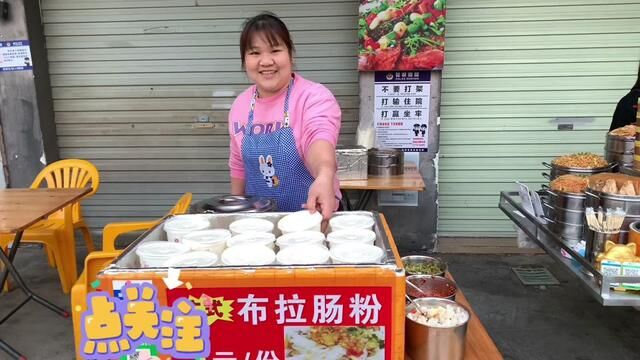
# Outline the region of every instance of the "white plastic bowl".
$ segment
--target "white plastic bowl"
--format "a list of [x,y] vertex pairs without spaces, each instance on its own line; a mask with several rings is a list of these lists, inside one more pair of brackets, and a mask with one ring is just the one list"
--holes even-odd
[[221,259],[223,264],[229,266],[252,266],[269,265],[274,263],[276,258],[275,252],[267,247],[266,246],[241,244],[239,245],[227,248],[222,254]]
[[150,267],[163,267],[165,262],[171,257],[180,255],[189,252],[189,247],[181,243],[162,241],[149,241],[138,246],[136,250],[136,254],[139,258],[141,267],[145,268]]
[[366,229],[356,229],[344,229],[331,232],[327,235],[327,239],[330,248],[336,246],[340,244],[355,243],[360,243],[364,244],[373,245],[376,239],[376,235],[374,231]]
[[200,215],[181,215],[168,220],[164,223],[164,229],[167,235],[167,240],[170,242],[180,242],[185,235],[191,232],[207,229],[211,225],[208,219],[205,218]]
[[282,234],[312,230],[313,231],[320,231],[321,229],[322,215],[317,211],[312,214],[307,210],[302,210],[287,215],[280,219],[277,225]]
[[257,232],[249,232],[236,235],[230,238],[227,242],[227,247],[231,247],[241,245],[256,245],[265,246],[273,250],[274,249],[275,235],[271,233]]
[[318,231],[303,231],[301,232],[287,233],[277,238],[276,243],[281,250],[285,248],[290,246],[306,244],[313,245],[324,246],[325,237],[323,233]]
[[313,265],[328,264],[330,261],[330,256],[329,252],[325,247],[316,245],[303,244],[301,245],[293,245],[279,251],[276,256],[277,263],[283,265]]
[[268,233],[273,232],[274,224],[270,221],[265,219],[257,218],[251,218],[247,217],[235,221],[230,224],[229,228],[233,235],[237,235],[242,233],[253,232],[263,232]]
[[188,245],[192,251],[209,251],[216,254],[219,257],[226,246],[227,241],[232,237],[231,232],[226,229],[208,229],[206,230],[202,230],[189,233],[182,238],[182,243]]
[[207,251],[195,251],[193,252],[189,252],[169,258],[164,264],[164,267],[208,267],[213,266],[218,262],[218,257],[215,253]]
[[383,258],[384,254],[383,250],[377,246],[357,243],[352,243],[350,244],[343,244],[337,245],[331,248],[330,253],[331,259],[334,264],[352,264],[375,263],[380,263]]
[[374,225],[374,219],[370,216],[366,215],[352,214],[348,214],[344,215],[337,215],[328,220],[332,231],[340,230],[345,229],[367,229],[372,230]]

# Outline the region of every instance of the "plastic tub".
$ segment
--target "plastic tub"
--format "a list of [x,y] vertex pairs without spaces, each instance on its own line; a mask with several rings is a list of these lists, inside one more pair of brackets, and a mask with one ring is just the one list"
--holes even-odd
[[276,256],[277,263],[283,265],[313,265],[328,264],[330,261],[330,255],[328,250],[322,246],[316,245],[303,244],[299,245],[292,245],[285,248],[278,252]]
[[332,217],[329,221],[332,231],[335,231],[345,229],[367,229],[372,230],[374,225],[374,219],[368,215],[349,214],[347,215],[339,215]]
[[222,254],[221,259],[223,264],[229,266],[252,266],[269,265],[274,263],[276,258],[275,252],[266,246],[256,245],[240,244],[226,249]]
[[184,236],[181,243],[188,245],[192,251],[208,251],[214,253],[219,257],[226,246],[227,241],[232,237],[231,232],[226,229],[206,229],[208,230],[203,230],[192,232]]
[[200,215],[185,215],[175,217],[166,221],[164,225],[164,229],[167,235],[167,241],[172,242],[180,242],[185,235],[191,232],[202,230],[209,228],[210,224],[209,220]]
[[363,244],[374,245],[377,235],[372,230],[364,229],[344,229],[331,232],[327,235],[327,239],[330,248],[337,245],[351,243],[361,243]]
[[141,267],[145,268],[152,267],[163,267],[165,262],[172,257],[186,253],[190,251],[190,249],[187,245],[180,243],[165,241],[149,241],[139,245],[135,251],[139,258]]
[[325,237],[323,233],[318,231],[301,231],[303,232],[288,233],[281,236],[277,238],[276,243],[281,250],[287,247],[292,246],[306,244],[313,245],[324,246]]
[[346,244],[342,244],[334,246],[330,249],[330,255],[331,259],[334,264],[350,264],[373,263],[380,263],[384,256],[383,250],[377,246],[359,243],[350,243]]
[[272,233],[254,232],[249,232],[236,235],[230,238],[227,242],[227,247],[231,247],[241,245],[258,245],[265,246],[273,250],[274,248],[275,237]]
[[208,267],[213,266],[218,262],[218,257],[215,253],[207,251],[195,251],[191,252],[188,252],[177,256],[173,256],[164,263],[164,267]]
[[233,235],[237,235],[242,233],[253,232],[263,232],[268,233],[272,232],[274,228],[274,224],[270,221],[265,219],[257,218],[251,218],[247,217],[235,221],[230,224],[229,228]]
[[298,211],[285,216],[279,220],[277,225],[279,230],[284,234],[305,231],[311,230],[316,231],[321,231],[322,216],[319,212],[311,213],[307,210],[301,210],[303,211]]

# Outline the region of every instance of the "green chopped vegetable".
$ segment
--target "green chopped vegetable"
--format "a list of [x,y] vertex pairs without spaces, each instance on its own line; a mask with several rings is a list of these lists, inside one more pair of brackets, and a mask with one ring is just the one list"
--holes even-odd
[[411,274],[422,275],[436,275],[441,274],[443,269],[440,264],[436,263],[410,263],[405,265],[405,271]]

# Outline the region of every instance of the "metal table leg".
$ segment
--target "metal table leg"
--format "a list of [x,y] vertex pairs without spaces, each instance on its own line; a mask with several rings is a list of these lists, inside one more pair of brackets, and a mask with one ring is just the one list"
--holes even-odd
[[361,211],[366,210],[366,208],[372,196],[373,192],[373,190],[364,190],[355,207],[355,209]]
[[352,210],[351,203],[346,190],[341,190],[342,198],[341,203],[342,201],[343,209],[343,210],[347,211],[351,211]]
[[[21,231],[16,233],[9,255],[5,254],[4,250],[0,249],[0,259],[5,267],[0,276],[0,289],[2,289],[7,279],[8,273],[10,273],[18,286],[27,296],[25,300],[15,307],[6,315],[0,320],[0,325],[4,323],[22,307],[31,300],[33,300],[49,309],[50,310],[64,317],[69,317],[69,313],[63,309],[43,298],[35,294],[26,284],[13,264],[13,259],[14,259],[22,237],[23,232]],[[26,359],[6,343],[0,339],[0,349],[16,359]]]
[[14,349],[4,341],[0,340],[0,350],[1,350],[8,354],[12,359],[21,360],[26,360],[26,357],[23,356]]

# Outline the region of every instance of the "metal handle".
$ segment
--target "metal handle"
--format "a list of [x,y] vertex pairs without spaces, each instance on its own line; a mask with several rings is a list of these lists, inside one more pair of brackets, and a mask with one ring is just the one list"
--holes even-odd
[[552,167],[552,165],[548,163],[543,161],[542,164],[544,166],[548,168],[549,169],[553,168]]
[[541,188],[544,190],[548,190],[549,188],[549,186],[545,184],[541,184]]
[[541,173],[543,177],[550,181],[551,181],[551,177],[548,173],[544,172]]

